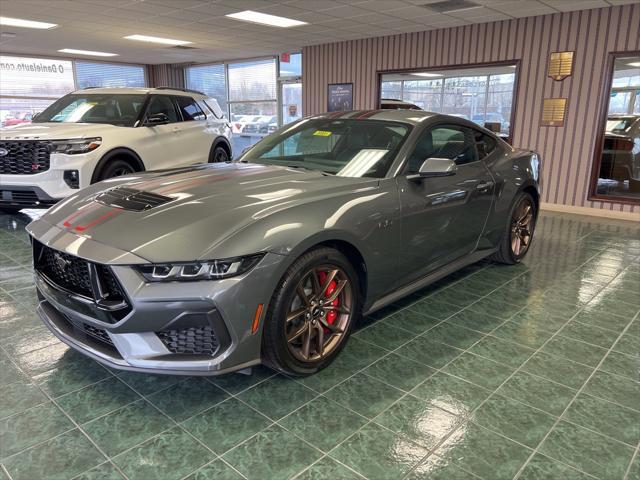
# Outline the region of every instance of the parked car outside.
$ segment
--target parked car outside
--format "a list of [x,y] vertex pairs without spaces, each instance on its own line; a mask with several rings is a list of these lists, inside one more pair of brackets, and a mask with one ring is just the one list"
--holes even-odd
[[77,91],[60,98],[37,116],[31,124],[18,125],[0,130],[0,210],[15,212],[27,207],[47,207],[95,182],[130,173],[208,162],[228,161],[231,157],[230,127],[215,99],[194,91],[159,88],[92,88]]
[[5,127],[13,126],[23,124],[27,124],[32,122],[33,114],[29,112],[25,113],[22,113],[15,116],[6,117],[2,123],[2,126]]

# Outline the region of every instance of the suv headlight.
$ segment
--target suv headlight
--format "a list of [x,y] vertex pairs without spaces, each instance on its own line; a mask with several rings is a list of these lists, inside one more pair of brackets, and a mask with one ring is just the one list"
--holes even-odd
[[101,145],[102,141],[101,137],[96,137],[92,138],[67,140],[60,140],[52,141],[50,149],[51,153],[78,154],[85,153],[95,150]]
[[150,282],[187,281],[214,280],[226,278],[242,274],[250,270],[264,257],[265,253],[260,253],[246,256],[227,259],[198,262],[157,264],[141,265],[136,267],[146,280]]

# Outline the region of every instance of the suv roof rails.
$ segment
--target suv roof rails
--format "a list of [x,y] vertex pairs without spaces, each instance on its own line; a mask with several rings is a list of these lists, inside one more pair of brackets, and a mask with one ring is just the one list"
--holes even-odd
[[191,93],[194,93],[207,96],[206,95],[206,94],[200,91],[195,90],[191,89],[177,87],[163,86],[159,86],[154,88],[157,90],[173,90]]
[[80,90],[93,89],[100,88],[102,87],[94,86],[87,86],[85,87],[84,87]]

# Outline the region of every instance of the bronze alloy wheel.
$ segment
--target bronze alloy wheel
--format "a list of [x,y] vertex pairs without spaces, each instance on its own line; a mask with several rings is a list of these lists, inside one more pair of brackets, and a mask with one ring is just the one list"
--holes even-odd
[[524,196],[518,205],[514,210],[511,223],[511,249],[514,256],[519,257],[523,256],[527,251],[531,242],[534,226],[534,206],[529,196]]
[[311,269],[304,274],[298,284],[295,293],[288,310],[285,329],[288,349],[295,358],[304,362],[315,362],[327,356],[339,346],[343,339],[351,318],[354,302],[352,286],[346,274],[339,267],[332,265],[323,265]]

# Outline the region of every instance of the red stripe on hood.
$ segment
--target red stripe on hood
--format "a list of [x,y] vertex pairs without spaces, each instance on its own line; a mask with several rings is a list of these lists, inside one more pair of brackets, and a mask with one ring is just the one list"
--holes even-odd
[[121,213],[122,211],[121,209],[113,208],[108,212],[93,220],[85,225],[77,225],[74,230],[79,232],[83,232],[95,226],[105,222],[107,220]]

